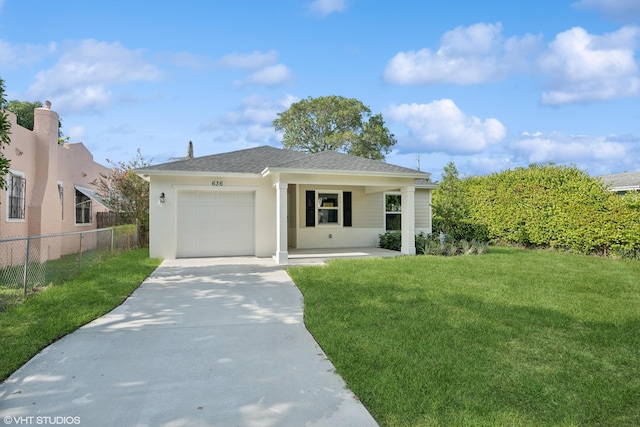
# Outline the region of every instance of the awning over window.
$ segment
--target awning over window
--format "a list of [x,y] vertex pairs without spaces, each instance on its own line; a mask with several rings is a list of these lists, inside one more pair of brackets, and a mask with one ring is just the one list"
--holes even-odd
[[110,207],[104,199],[93,190],[88,188],[77,185],[74,185],[75,189],[91,199],[92,200],[100,204],[106,208],[110,210],[112,209]]

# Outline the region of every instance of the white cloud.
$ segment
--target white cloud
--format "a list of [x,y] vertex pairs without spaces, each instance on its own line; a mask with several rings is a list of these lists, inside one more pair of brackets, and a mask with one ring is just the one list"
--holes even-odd
[[559,132],[553,132],[549,134],[535,133],[529,133],[525,132],[510,144],[516,155],[531,163],[545,163],[549,162],[560,163],[592,163],[623,162],[629,156],[631,144],[611,138],[595,136],[569,135]]
[[66,113],[75,112],[95,111],[105,109],[112,101],[112,92],[109,87],[116,85],[134,81],[154,81],[162,78],[162,73],[159,69],[145,61],[142,56],[144,51],[126,49],[117,42],[109,43],[88,39],[73,45],[65,47],[63,55],[53,67],[37,74],[36,81],[29,89],[29,95],[37,99],[49,99],[57,106],[55,110]]
[[458,108],[451,99],[442,99],[426,104],[404,104],[391,106],[385,113],[385,117],[408,128],[409,132],[405,140],[400,138],[399,147],[400,151],[409,152],[421,152],[428,151],[455,154],[467,154],[478,153],[503,140],[506,136],[506,128],[501,122],[493,118],[483,119],[473,116],[468,116]]
[[294,78],[290,70],[284,64],[278,64],[276,65],[267,67],[257,71],[252,74],[240,83],[240,85],[255,85],[276,86],[288,83]]
[[237,108],[221,116],[215,117],[200,126],[200,130],[210,132],[215,132],[220,142],[231,143],[235,146],[242,147],[268,144],[277,145],[281,136],[276,133],[271,124],[277,117],[278,113],[286,110],[298,99],[292,95],[286,95],[276,100],[260,95],[252,95],[243,99]]
[[335,12],[342,12],[346,7],[346,0],[312,0],[307,6],[310,13],[316,16],[323,17]]
[[220,67],[230,68],[254,70],[277,64],[278,60],[278,53],[274,50],[264,53],[259,51],[255,51],[249,54],[233,53],[226,55],[219,62]]
[[13,44],[4,40],[0,39],[0,66],[4,68],[14,68],[21,65],[29,65],[39,61],[45,57],[56,53],[57,49],[56,43],[50,43],[46,45],[18,44]]
[[539,63],[542,71],[549,77],[546,90],[542,94],[542,102],[549,105],[557,105],[573,103],[584,103],[594,101],[602,101],[621,97],[636,96],[640,95],[640,76],[634,53],[640,33],[640,27],[629,26],[612,33],[601,36],[592,35],[579,26],[557,35],[554,41],[549,44],[548,52],[542,56]]
[[573,4],[574,7],[585,9],[593,9],[601,11],[606,16],[613,19],[629,22],[632,22],[640,18],[640,2],[637,0],[581,0]]
[[440,48],[435,52],[426,48],[416,51],[400,52],[389,61],[384,72],[384,80],[390,83],[415,85],[444,83],[473,84],[499,80],[505,77],[508,73],[526,68],[527,58],[536,52],[540,44],[540,37],[527,34],[522,38],[515,37],[504,39],[501,23],[491,24],[479,23],[466,27],[459,27],[442,35]]

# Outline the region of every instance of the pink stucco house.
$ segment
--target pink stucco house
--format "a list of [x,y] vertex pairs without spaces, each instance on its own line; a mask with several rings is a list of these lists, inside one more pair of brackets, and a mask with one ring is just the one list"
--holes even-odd
[[34,130],[30,131],[18,125],[14,113],[8,112],[9,120],[11,124],[11,144],[2,150],[5,157],[10,160],[10,173],[6,176],[7,188],[0,191],[0,239],[19,237],[46,235],[96,229],[96,213],[109,210],[95,193],[95,189],[91,182],[99,177],[101,173],[108,174],[111,170],[93,161],[92,155],[82,143],[58,145],[58,131],[59,115],[49,108],[37,108],[34,112]]

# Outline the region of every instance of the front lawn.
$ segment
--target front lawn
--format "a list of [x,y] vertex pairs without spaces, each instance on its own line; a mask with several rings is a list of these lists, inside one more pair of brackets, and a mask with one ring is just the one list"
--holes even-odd
[[357,260],[335,260],[327,266],[293,267],[287,270],[305,296],[305,323],[352,390],[382,426],[640,426],[640,262],[510,248],[491,248],[488,254],[480,256],[442,257],[423,256]]

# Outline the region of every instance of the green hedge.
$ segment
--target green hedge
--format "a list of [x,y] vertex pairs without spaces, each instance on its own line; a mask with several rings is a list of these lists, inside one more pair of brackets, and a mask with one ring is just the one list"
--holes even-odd
[[[464,213],[463,218],[457,220],[452,228],[479,230],[492,240],[529,246],[558,248],[583,253],[614,254],[640,258],[640,199],[636,193],[622,197],[609,191],[601,181],[572,166],[532,165],[526,168],[519,168],[485,176],[470,177],[459,180],[456,189],[461,208]],[[434,226],[447,219],[437,217],[439,201],[447,201],[447,196],[440,188],[434,195]]]

